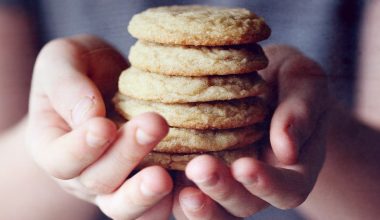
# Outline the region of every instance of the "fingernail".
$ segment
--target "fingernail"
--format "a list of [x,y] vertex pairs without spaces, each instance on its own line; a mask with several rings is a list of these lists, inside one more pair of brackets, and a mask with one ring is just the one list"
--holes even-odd
[[71,117],[73,124],[79,125],[85,118],[90,109],[94,107],[95,103],[94,100],[96,98],[87,96],[83,98],[77,103],[72,111]]
[[143,195],[149,197],[155,196],[158,194],[156,193],[149,188],[146,183],[142,182],[140,186],[140,190]]
[[194,193],[194,194],[182,197],[180,201],[186,208],[194,211],[199,210],[203,207],[204,207],[205,203],[203,195],[199,193]]
[[148,145],[153,143],[157,141],[157,138],[148,134],[141,129],[139,127],[136,131],[136,141],[141,145]]
[[88,131],[86,137],[86,141],[89,147],[95,148],[99,148],[105,146],[108,142],[110,140],[104,137],[101,137],[97,135],[90,131]]
[[216,184],[219,180],[219,176],[217,174],[213,174],[209,176],[208,176],[203,179],[194,179],[193,181],[197,184],[208,187],[211,186],[217,185]]

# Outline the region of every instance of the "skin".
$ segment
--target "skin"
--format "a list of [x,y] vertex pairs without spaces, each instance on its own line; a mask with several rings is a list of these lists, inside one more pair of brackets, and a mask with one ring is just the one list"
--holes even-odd
[[235,161],[230,169],[214,158],[207,156],[201,156],[191,161],[186,168],[186,176],[196,185],[185,188],[177,194],[179,198],[175,200],[174,213],[180,219],[229,219],[237,217],[246,217],[256,213],[270,205],[283,209],[298,207],[306,198],[312,189],[323,163],[324,156],[326,113],[327,99],[321,98],[327,96],[326,81],[323,73],[318,66],[295,49],[282,46],[269,46],[264,49],[271,62],[267,70],[260,72],[261,76],[273,85],[274,96],[272,101],[278,100],[278,104],[275,110],[270,127],[270,142],[271,148],[267,148],[263,157],[258,160],[251,158],[243,158]]
[[[63,189],[75,196],[96,205],[109,216],[115,219],[166,219],[172,210],[178,219],[232,219],[253,214],[270,204],[285,209],[297,206],[303,202],[300,209],[309,219],[375,219],[380,214],[377,207],[379,190],[379,151],[376,147],[380,136],[377,130],[368,127],[348,113],[333,100],[327,99],[324,76],[319,67],[292,48],[275,46],[265,49],[273,62],[269,68],[260,74],[277,89],[274,97],[278,104],[270,128],[271,146],[260,161],[249,158],[243,158],[235,162],[229,170],[213,158],[205,156],[194,159],[186,169],[186,177],[192,181],[173,190],[173,183],[167,172],[159,167],[146,168],[125,181],[131,169],[165,134],[167,126],[160,116],[153,114],[142,115],[117,130],[114,124],[105,117],[107,103],[103,101],[115,88],[104,80],[106,66],[112,67],[107,76],[110,80],[126,64],[116,51],[100,40],[88,35],[50,42],[40,53],[34,71],[28,121],[2,133],[0,137],[1,148],[0,161],[4,170],[0,174],[4,176],[0,189],[3,196],[9,198],[6,204],[1,204],[0,212],[4,219],[57,219],[57,215],[65,219],[90,219],[94,217],[94,207],[66,195],[47,176],[54,178]],[[377,74],[378,62],[364,62],[380,57],[375,50],[366,49],[362,61],[365,66],[362,82],[366,82],[365,76]],[[377,1],[372,1],[366,22],[368,34],[374,32],[376,12],[380,8]],[[329,114],[326,152],[324,146],[324,131],[326,110]],[[377,45],[379,39],[369,34],[366,48]],[[23,148],[26,129],[28,140],[28,149],[38,167]],[[102,63],[94,62],[98,56],[111,57]],[[15,183],[26,183],[17,185],[17,193],[27,196],[21,200],[15,194]],[[359,114],[365,115],[365,105],[357,105]],[[53,198],[39,196],[37,189],[42,189],[45,195],[54,195]],[[126,154],[120,146],[127,146],[128,152],[139,152],[135,155]],[[17,213],[8,211],[21,206],[26,208]],[[358,97],[368,99],[373,96],[363,92]],[[73,111],[84,106],[85,110],[74,116]],[[316,180],[326,153],[326,160],[319,176]],[[38,209],[27,209],[32,204],[39,204]],[[65,86],[65,93],[60,92],[58,85]],[[14,121],[20,120],[20,116],[13,116]],[[89,108],[85,103],[91,103]]]
[[[72,38],[60,39],[51,42],[42,49],[35,64],[30,101],[30,106],[27,137],[31,154],[39,166],[58,181],[63,188],[80,198],[84,199],[97,205],[105,214],[114,219],[134,219],[138,217],[144,217],[144,213],[164,199],[172,190],[172,180],[167,171],[158,166],[145,168],[127,179],[133,170],[141,160],[168,132],[168,125],[162,117],[154,113],[146,113],[131,120],[118,129],[112,121],[106,117],[106,100],[111,100],[112,95],[116,92],[118,74],[127,67],[127,63],[117,51],[100,39],[90,36],[77,36]],[[170,206],[156,206],[167,211],[162,211],[158,213],[159,219],[169,218]],[[66,92],[62,92],[63,87]]]
[[[163,118],[151,112],[134,118],[117,131],[112,121],[105,117],[106,105],[103,98],[114,94],[118,73],[126,67],[126,63],[117,51],[99,39],[89,36],[78,36],[73,38],[59,39],[51,42],[42,49],[35,64],[31,95],[27,138],[32,155],[37,164],[53,177],[69,192],[96,205],[107,215],[115,219],[133,219],[139,217],[143,218],[147,211],[159,213],[162,219],[168,218],[171,208],[171,203],[164,207],[160,203],[164,198],[170,200],[168,196],[172,189],[173,184],[168,172],[159,167],[148,167],[126,180],[138,163],[167,133],[168,127]],[[263,159],[266,163],[250,158],[243,158],[232,165],[231,170],[214,158],[205,156],[192,160],[186,170],[186,176],[195,183],[198,188],[186,188],[178,193],[180,212],[184,209],[185,216],[192,212],[182,206],[192,199],[191,195],[202,195],[198,198],[209,198],[206,208],[212,218],[224,216],[229,219],[233,216],[244,217],[251,215],[271,204],[280,208],[294,208],[306,199],[315,182],[324,158],[323,127],[325,108],[326,104],[320,95],[326,91],[325,77],[316,64],[305,57],[295,49],[281,46],[273,46],[265,49],[269,57],[273,62],[267,70],[261,73],[264,79],[272,83],[277,92],[272,95],[279,102],[274,114],[271,126],[271,146]],[[66,89],[66,93],[61,93],[60,86]],[[165,211],[157,212],[158,208]]]
[[[379,124],[378,114],[380,107],[378,100],[375,95],[379,87],[377,78],[380,67],[378,60],[380,56],[378,48],[380,44],[379,38],[380,34],[378,25],[380,10],[380,1],[370,1],[367,6],[362,39],[362,50],[360,61],[357,99],[355,109],[355,114],[348,112],[346,108],[340,105],[338,101],[331,96],[328,121],[326,153],[326,159],[315,186],[303,204],[298,208],[306,219],[320,220],[327,219],[337,220],[344,219],[377,219],[380,213],[378,207],[380,190],[379,186],[380,180],[379,170],[380,166],[379,160],[380,156],[380,151],[377,145],[380,141]],[[207,216],[207,219],[229,219],[233,217],[221,212],[222,208],[210,199],[210,191],[204,190],[203,194],[199,189],[196,194],[192,191],[186,191],[178,197],[189,195],[193,200],[204,201],[204,205],[197,209],[190,209],[178,202],[180,210],[177,215],[184,219],[201,219],[201,215]],[[237,161],[232,167],[232,174],[236,167]],[[191,171],[187,171],[188,177],[192,177]],[[251,172],[256,169],[252,166]],[[258,209],[262,204],[257,204]],[[232,207],[224,207],[227,209]]]

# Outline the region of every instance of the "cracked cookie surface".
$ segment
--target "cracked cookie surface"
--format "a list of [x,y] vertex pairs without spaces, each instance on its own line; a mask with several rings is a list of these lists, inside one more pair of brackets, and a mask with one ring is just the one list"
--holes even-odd
[[[166,153],[152,152],[147,155],[139,166],[144,167],[154,165],[159,165],[167,169],[174,170],[185,170],[187,163],[194,158],[200,155],[195,153],[193,154],[172,154]],[[206,154],[211,155],[218,158],[226,164],[229,165],[236,160],[242,157],[250,157],[257,158],[259,155],[259,151],[262,146],[259,144],[257,145],[251,145],[244,148],[234,150],[214,152],[203,153]]]
[[247,126],[255,123],[262,122],[265,118],[267,110],[263,101],[258,98],[249,98],[227,101],[220,101],[196,103],[173,103],[171,104],[147,101],[139,100],[118,93],[113,100],[117,111],[125,118],[129,120],[134,117],[145,112],[155,112],[164,117],[170,126],[175,127],[198,129],[227,129]]
[[256,73],[220,76],[187,77],[181,76],[169,76],[148,72],[131,67],[121,73],[119,80],[119,92],[123,94],[137,99],[167,103],[177,103],[200,102],[237,99],[261,95],[267,92],[267,86],[264,80]]
[[146,71],[167,75],[192,76],[221,75],[250,73],[264,68],[268,65],[268,61],[262,49],[259,45],[255,44],[232,46],[207,47],[203,46],[193,46],[167,45],[141,41],[137,41],[131,48],[129,55],[129,60],[133,66]]
[[147,41],[168,44],[191,45],[202,45],[211,46],[244,44],[257,42],[268,38],[271,32],[269,27],[264,20],[248,10],[241,8],[228,8],[192,5],[189,6],[175,6],[151,8],[133,16],[129,24],[128,29],[132,36]]

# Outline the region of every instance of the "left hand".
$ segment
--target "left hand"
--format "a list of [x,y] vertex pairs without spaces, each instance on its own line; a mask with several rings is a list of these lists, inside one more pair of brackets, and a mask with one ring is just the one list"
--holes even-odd
[[27,133],[27,144],[29,151],[37,165],[59,184],[65,190],[76,197],[96,205],[108,216],[114,219],[123,219],[150,218],[164,219],[169,217],[172,205],[171,200],[172,180],[168,172],[161,167],[155,166],[147,167],[137,172],[132,172],[140,162],[168,132],[168,125],[162,117],[154,113],[146,113],[135,117],[117,129],[115,123],[106,117],[107,103],[111,106],[110,102],[117,89],[117,80],[121,71],[127,67],[127,62],[118,51],[102,39],[88,35],[79,35],[54,40],[45,45],[39,54],[35,66],[31,93]]
[[256,213],[269,205],[282,209],[294,208],[304,202],[314,186],[323,163],[325,155],[325,135],[326,115],[329,100],[328,96],[326,78],[322,70],[316,63],[302,55],[298,50],[284,46],[270,46],[264,49],[270,61],[270,66],[259,73],[276,90],[276,106],[270,125],[270,140],[271,148],[266,149],[263,156],[260,160],[246,157],[236,160],[230,168],[214,158],[206,155],[197,157],[189,163],[186,169],[186,177],[196,184],[179,189],[175,199],[173,211],[177,219],[231,219],[239,217],[246,217]]

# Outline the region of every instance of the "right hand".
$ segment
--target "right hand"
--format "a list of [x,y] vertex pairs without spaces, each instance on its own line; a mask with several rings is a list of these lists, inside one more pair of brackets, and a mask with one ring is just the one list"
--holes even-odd
[[179,189],[175,196],[174,211],[177,219],[234,219],[238,217],[246,217],[256,213],[270,205],[282,209],[294,208],[303,203],[311,192],[324,162],[327,119],[330,103],[327,86],[326,75],[316,63],[295,49],[287,46],[274,45],[263,48],[270,62],[268,67],[258,73],[271,85],[272,96],[267,99],[275,108],[270,123],[270,147],[264,148],[260,160],[249,157],[244,157],[234,161],[229,168],[215,158],[204,155],[198,157],[189,162],[185,172],[187,177],[197,185]]
[[28,147],[36,163],[60,184],[68,192],[80,198],[95,204],[108,216],[115,219],[133,219],[141,217],[160,219],[168,218],[171,211],[171,194],[173,184],[169,174],[163,168],[156,166],[148,167],[131,176],[131,173],[143,158],[168,132],[168,126],[163,118],[154,113],[146,113],[133,119],[124,125],[118,130],[113,122],[106,118],[106,101],[111,99],[116,90],[119,73],[127,67],[127,63],[117,51],[101,40],[91,36],[78,36],[51,41],[41,50],[35,65],[31,92],[27,136]]

